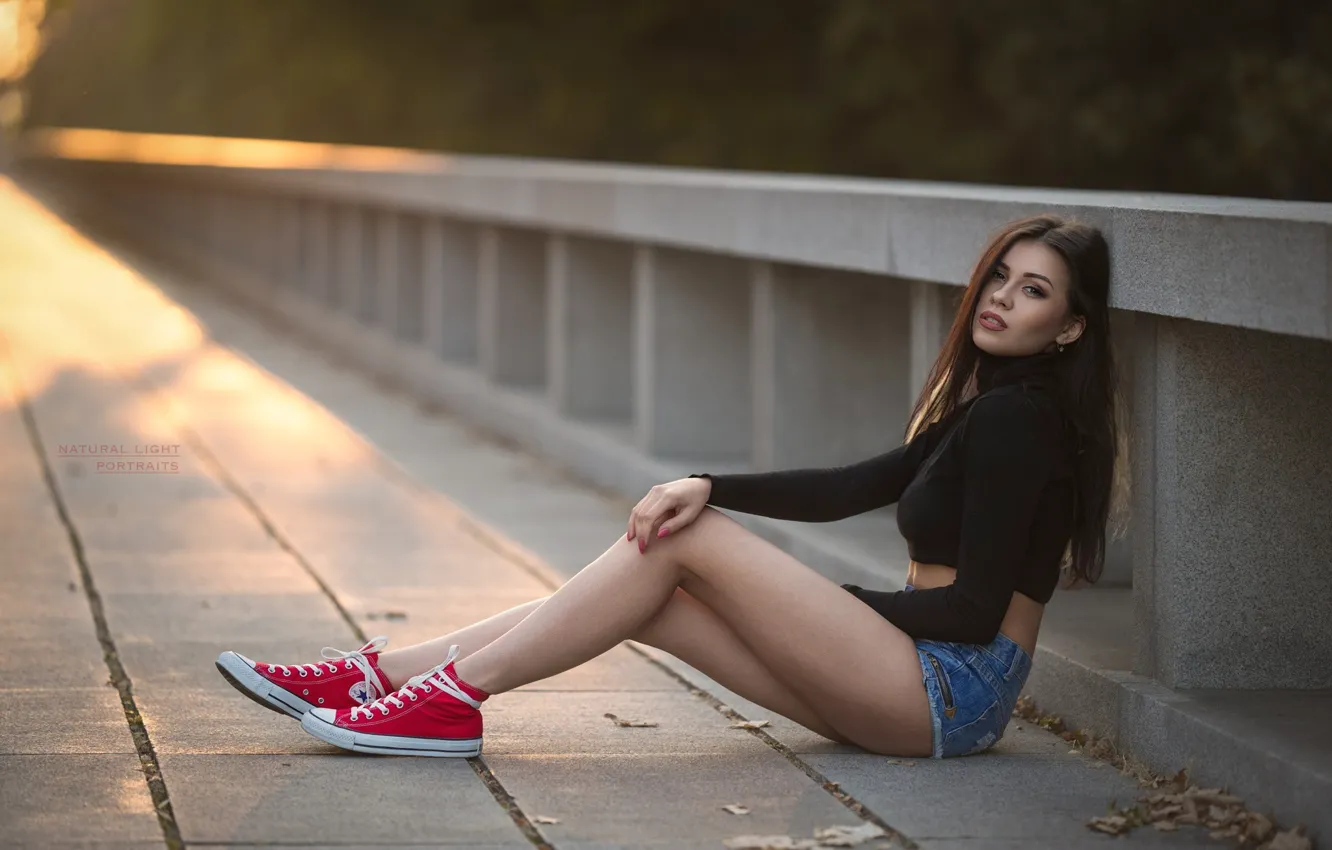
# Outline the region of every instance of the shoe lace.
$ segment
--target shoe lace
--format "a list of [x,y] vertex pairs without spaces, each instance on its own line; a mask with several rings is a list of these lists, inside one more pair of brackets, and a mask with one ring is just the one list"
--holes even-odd
[[325,672],[336,673],[341,663],[345,670],[360,669],[364,675],[368,694],[382,696],[385,692],[366,654],[380,652],[389,640],[386,636],[377,636],[359,649],[351,651],[342,651],[332,647],[323,647],[321,654],[325,661],[294,665],[269,664],[269,673],[281,670],[284,676],[291,676],[293,671],[302,678],[312,675],[319,677]]
[[462,690],[455,681],[445,673],[444,669],[455,660],[460,650],[459,645],[453,645],[442,663],[423,673],[410,679],[398,690],[363,706],[355,706],[351,708],[350,719],[356,721],[363,711],[365,718],[373,717],[375,711],[386,717],[391,711],[390,704],[398,708],[405,707],[404,699],[414,703],[420,699],[416,691],[429,694],[435,688],[448,693],[474,708],[480,708],[481,703]]

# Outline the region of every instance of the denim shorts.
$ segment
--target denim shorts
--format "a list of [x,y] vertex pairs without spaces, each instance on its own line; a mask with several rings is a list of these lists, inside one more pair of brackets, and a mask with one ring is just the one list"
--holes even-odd
[[983,752],[1001,739],[1031,668],[1032,660],[1024,648],[1006,635],[1000,633],[987,645],[918,639],[915,643],[929,700],[933,732],[933,758],[939,759]]

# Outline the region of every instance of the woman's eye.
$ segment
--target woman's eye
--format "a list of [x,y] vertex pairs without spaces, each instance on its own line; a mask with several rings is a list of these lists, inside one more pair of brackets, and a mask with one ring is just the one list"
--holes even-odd
[[1025,289],[1034,291],[1034,294],[1041,297],[1044,297],[1044,292],[1037,286],[1033,285],[1029,285],[1023,288]]

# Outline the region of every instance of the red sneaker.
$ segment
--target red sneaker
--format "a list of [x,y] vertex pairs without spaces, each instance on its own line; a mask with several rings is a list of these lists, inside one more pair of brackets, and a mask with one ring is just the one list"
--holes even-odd
[[267,708],[298,718],[317,707],[346,708],[371,702],[391,691],[390,682],[377,665],[378,654],[387,643],[387,638],[380,635],[356,651],[345,652],[326,646],[321,653],[325,661],[293,665],[257,662],[232,651],[223,652],[215,663],[222,676],[242,693]]
[[489,695],[459,680],[453,666],[460,647],[451,647],[445,662],[410,680],[399,690],[367,705],[345,709],[315,708],[302,718],[302,727],[312,735],[341,748],[366,753],[447,757],[472,757],[480,754],[482,742],[482,719],[479,707]]

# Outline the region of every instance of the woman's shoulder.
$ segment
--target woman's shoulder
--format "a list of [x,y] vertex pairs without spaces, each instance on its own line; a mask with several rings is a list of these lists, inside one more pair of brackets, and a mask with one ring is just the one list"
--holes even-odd
[[1007,385],[992,389],[972,399],[967,409],[963,426],[967,442],[1007,448],[1011,450],[1025,446],[1057,449],[1064,448],[1067,422],[1060,399],[1051,389],[1040,385]]

